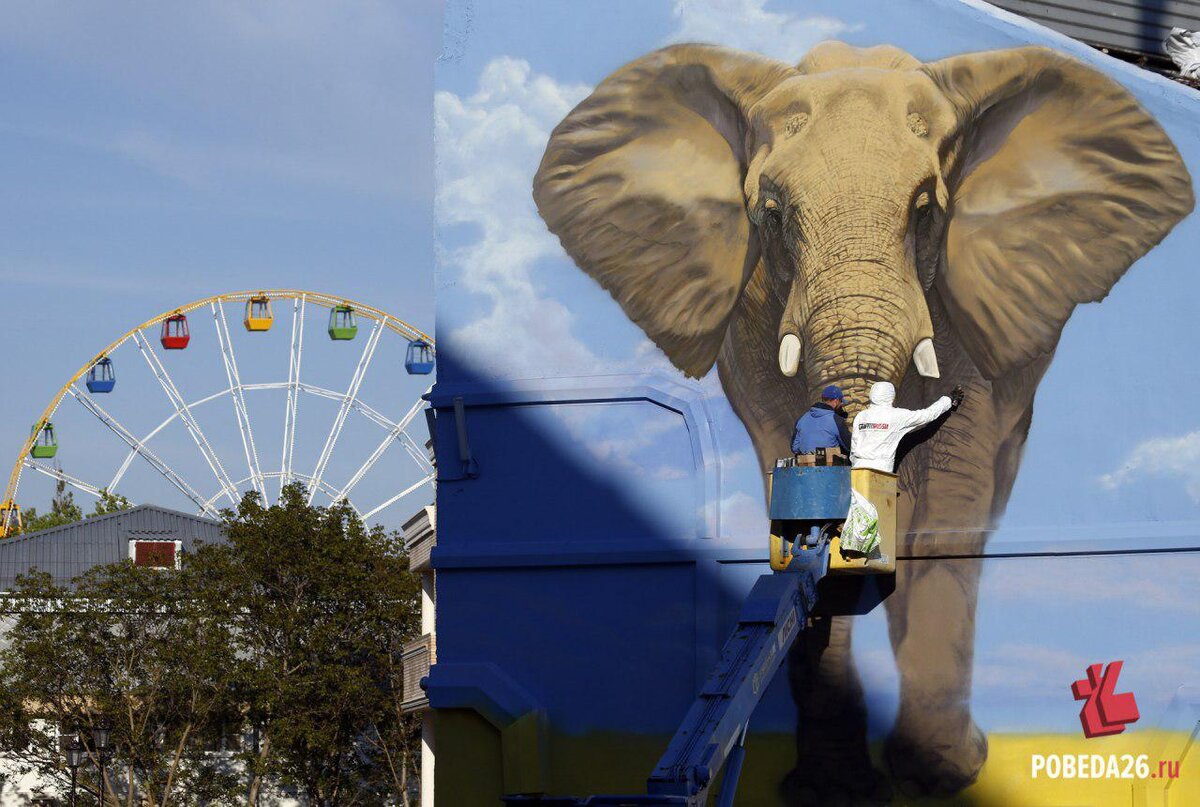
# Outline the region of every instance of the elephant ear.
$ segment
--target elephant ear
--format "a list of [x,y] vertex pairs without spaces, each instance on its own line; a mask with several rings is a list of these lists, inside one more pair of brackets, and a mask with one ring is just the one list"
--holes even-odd
[[1102,300],[1128,267],[1161,240],[1194,207],[1190,175],[1169,137],[1128,91],[1102,73],[1048,49],[1033,47],[958,56],[923,66],[955,109],[957,129],[943,146],[950,162],[945,173],[954,200],[937,287],[969,352],[984,375],[994,379],[1054,350],[1064,325],[1077,304]]
[[745,151],[746,110],[794,69],[782,63],[718,47],[683,45],[666,48],[630,63],[607,78],[554,129],[534,181],[533,194],[541,216],[576,264],[601,284],[679,369],[698,378],[712,367],[734,307],[757,260],[757,247],[746,212],[741,181],[748,161]]

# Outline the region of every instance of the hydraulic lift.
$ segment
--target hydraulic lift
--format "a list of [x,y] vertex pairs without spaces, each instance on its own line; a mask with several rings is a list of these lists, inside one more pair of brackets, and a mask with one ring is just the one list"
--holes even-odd
[[[889,574],[895,571],[895,476],[877,471],[836,466],[801,466],[793,460],[782,460],[771,476],[771,573],[759,577],[744,603],[736,627],[724,645],[718,662],[646,783],[646,794],[575,797],[521,794],[504,797],[505,805],[531,807],[638,807],[649,805],[705,807],[717,774],[724,772],[716,807],[733,806],[745,751],[744,745],[752,713],[817,605],[818,583],[828,574]],[[880,515],[880,547],[868,557],[844,558],[838,546],[838,531],[849,509],[851,486],[873,502]]]

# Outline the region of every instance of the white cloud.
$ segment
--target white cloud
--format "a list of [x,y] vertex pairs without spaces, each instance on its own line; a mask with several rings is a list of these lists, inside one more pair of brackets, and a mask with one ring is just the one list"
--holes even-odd
[[986,564],[980,586],[980,607],[988,607],[994,602],[1026,604],[1044,602],[1048,607],[1095,603],[1099,592],[1110,605],[1128,611],[1146,611],[1158,613],[1200,614],[1200,601],[1194,596],[1196,563],[1168,560],[1161,556],[1145,556],[1134,558],[1094,557],[1026,560],[997,559]]
[[723,535],[762,535],[766,526],[767,514],[765,503],[761,495],[752,495],[742,491],[737,491],[720,500],[721,530]]
[[1131,450],[1119,468],[1099,478],[1100,484],[1108,490],[1114,490],[1149,477],[1161,477],[1172,478],[1183,482],[1188,496],[1194,502],[1200,503],[1200,430],[1180,436],[1152,438],[1141,442]]
[[[563,419],[577,439],[584,442],[598,465],[616,467],[633,476],[647,476],[666,481],[688,477],[693,470],[690,466],[685,469],[678,465],[666,464],[650,467],[641,460],[643,453],[660,442],[665,435],[672,434],[678,439],[684,426],[678,415],[656,408],[640,413],[636,420],[632,418],[624,419],[619,412],[612,413],[603,408],[569,407],[563,410]],[[629,422],[637,422],[637,429],[619,428]],[[670,459],[660,453],[659,459]],[[640,408],[645,405],[633,404]]]
[[679,28],[667,41],[672,43],[699,42],[723,45],[756,52],[795,63],[814,45],[821,41],[839,36],[856,28],[839,19],[825,16],[803,16],[792,13],[766,10],[767,0],[676,0],[674,10],[679,22]]
[[436,211],[441,225],[471,225],[478,229],[478,239],[442,255],[443,271],[466,291],[485,296],[491,310],[449,335],[450,344],[481,368],[497,368],[514,376],[573,375],[595,364],[594,353],[571,333],[573,317],[568,308],[539,289],[532,276],[534,262],[562,251],[537,214],[531,196],[532,179],[552,127],[591,90],[587,85],[565,85],[533,72],[526,61],[502,56],[486,65],[475,93],[465,98],[443,91],[435,96],[435,136],[438,154]]
[[890,647],[884,648],[855,648],[853,654],[855,665],[865,691],[872,693],[895,692],[899,686],[899,674],[894,655]]
[[1030,643],[1006,643],[998,646],[983,648],[972,670],[972,684],[977,691],[988,690],[988,694],[1004,692],[1024,697],[1037,696],[1063,691],[1064,685],[1076,680],[1092,661],[1077,653]]

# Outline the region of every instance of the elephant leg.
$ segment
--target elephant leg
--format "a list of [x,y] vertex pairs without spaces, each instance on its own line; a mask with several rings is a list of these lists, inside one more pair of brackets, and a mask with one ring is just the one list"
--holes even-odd
[[987,740],[970,715],[971,675],[973,662],[976,596],[981,562],[978,558],[946,560],[929,558],[903,561],[898,569],[896,590],[888,603],[889,630],[900,675],[900,707],[898,717],[885,746],[885,756],[895,784],[905,793],[943,795],[955,793],[973,782],[987,757]]
[[790,650],[788,662],[789,685],[799,713],[796,735],[797,763],[781,784],[780,792],[783,802],[789,806],[883,804],[890,802],[891,792],[885,777],[872,767],[867,748],[867,719],[862,687],[851,657],[852,616],[814,617],[811,627],[803,631]]
[[981,381],[968,388],[968,403],[907,458],[900,477],[906,492],[901,501],[900,522],[907,525],[900,548],[895,590],[886,602],[889,633],[900,677],[900,710],[884,751],[896,786],[907,793],[944,795],[957,792],[974,781],[987,757],[987,739],[971,718],[970,703],[975,631],[975,613],[981,562],[979,558],[994,517],[996,470],[1007,447],[997,434],[999,414]]

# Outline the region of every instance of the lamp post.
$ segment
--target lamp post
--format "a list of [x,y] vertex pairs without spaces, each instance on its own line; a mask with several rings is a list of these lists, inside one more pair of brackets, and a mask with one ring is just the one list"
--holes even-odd
[[99,784],[97,806],[103,807],[106,785],[106,777],[104,763],[106,757],[110,749],[111,733],[112,729],[111,725],[107,720],[102,718],[92,729],[93,746],[96,752],[96,760]]
[[76,807],[77,779],[77,775],[78,769],[84,760],[85,754],[85,748],[76,737],[66,749],[66,759],[68,767],[71,769],[71,796],[70,803],[71,807]]

